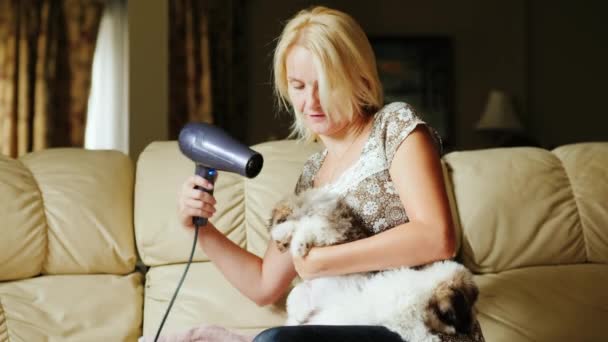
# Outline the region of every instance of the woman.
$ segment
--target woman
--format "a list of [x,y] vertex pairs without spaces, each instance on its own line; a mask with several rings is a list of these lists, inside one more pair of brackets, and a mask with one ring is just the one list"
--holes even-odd
[[[454,230],[440,164],[438,144],[433,131],[418,118],[411,107],[403,103],[395,103],[382,107],[383,97],[372,49],[361,27],[347,14],[322,6],[300,12],[286,24],[277,46],[274,57],[274,84],[279,103],[294,112],[293,133],[305,141],[320,140],[327,149],[314,155],[307,161],[296,187],[296,193],[311,187],[322,187],[343,195],[361,223],[373,233],[371,237],[340,245],[312,249],[305,258],[292,258],[289,253],[281,253],[273,243],[269,244],[263,260],[231,242],[211,224],[200,231],[199,244],[228,280],[241,292],[259,305],[271,304],[283,296],[296,274],[304,279],[419,265],[453,257],[455,253]],[[268,329],[257,336],[256,341],[360,340],[379,341],[401,341],[400,336],[381,326],[298,326]],[[215,199],[206,192],[192,189],[196,185],[211,189],[211,184],[196,175],[184,183],[179,200],[179,215],[183,226],[192,227],[192,216],[211,217],[215,211]],[[442,340],[483,340],[477,323],[470,336],[454,337],[444,336]]]

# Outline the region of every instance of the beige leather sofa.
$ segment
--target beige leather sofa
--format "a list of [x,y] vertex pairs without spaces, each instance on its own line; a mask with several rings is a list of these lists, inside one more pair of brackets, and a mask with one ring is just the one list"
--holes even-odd
[[0,342],[71,341],[134,341],[141,333],[143,298],[143,275],[133,272],[137,260],[132,221],[134,170],[129,158],[118,152],[93,152],[76,149],[53,149],[31,154],[17,160],[0,157]]
[[[139,334],[154,335],[182,273],[192,244],[193,233],[177,226],[176,199],[179,184],[193,172],[194,165],[180,154],[174,141],[152,143],[140,156],[135,174],[128,158],[116,152],[95,152],[72,149],[47,150],[18,160],[0,159],[0,341],[134,341]],[[460,238],[460,259],[474,271],[481,291],[478,307],[480,321],[487,341],[606,341],[608,334],[604,330],[608,315],[608,142],[563,146],[551,152],[532,148],[523,148],[453,152],[444,157],[445,172]],[[280,141],[254,146],[266,158],[263,171],[257,178],[250,180],[222,172],[215,189],[219,205],[213,222],[235,241],[260,256],[266,247],[266,224],[271,206],[279,197],[292,190],[305,158],[320,147]],[[199,249],[177,300],[162,332],[177,332],[202,323],[218,324],[249,334],[282,323],[285,314],[282,305],[258,307],[232,288]],[[144,279],[135,270],[136,248],[144,264],[150,267]]]

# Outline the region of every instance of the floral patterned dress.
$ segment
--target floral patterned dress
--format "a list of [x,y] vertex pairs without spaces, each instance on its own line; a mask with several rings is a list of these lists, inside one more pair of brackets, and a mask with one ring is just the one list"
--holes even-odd
[[[441,140],[436,131],[429,126],[417,116],[414,109],[406,103],[396,102],[385,106],[374,115],[371,132],[363,148],[359,159],[351,166],[335,181],[322,187],[343,197],[345,201],[353,210],[356,222],[369,229],[371,234],[375,234],[410,221],[391,179],[389,172],[391,162],[399,146],[418,125],[425,125],[431,131],[437,145],[439,153],[441,153]],[[306,162],[295,189],[297,194],[313,186],[314,179],[322,164],[327,154],[327,149],[312,155]],[[471,334],[464,336],[440,335],[442,341],[484,341],[478,322],[475,322],[474,328]]]

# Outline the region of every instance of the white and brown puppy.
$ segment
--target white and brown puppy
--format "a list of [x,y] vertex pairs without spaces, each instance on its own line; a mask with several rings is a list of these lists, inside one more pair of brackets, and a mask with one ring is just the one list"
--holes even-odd
[[[462,265],[452,261],[443,261],[416,268],[404,267],[387,271],[318,278],[300,283],[292,290],[287,299],[288,325],[315,324],[342,325],[382,325],[396,332],[409,341],[440,341],[436,333],[451,334],[469,333],[474,322],[474,305],[478,294],[478,290],[469,271]],[[312,247],[333,245],[351,241],[368,236],[368,232],[356,223],[351,210],[341,197],[319,189],[310,189],[298,195],[291,195],[278,202],[273,210],[270,225],[271,237],[281,251],[289,250],[293,256],[305,256]]]
[[299,196],[291,195],[284,198],[276,204],[272,212],[270,227],[270,233],[272,238],[276,243],[279,250],[284,251],[289,248],[293,256],[306,256],[311,248],[315,246],[319,247],[333,245],[356,240],[368,236],[369,233],[353,222],[354,218],[351,210],[341,198],[325,191],[313,189],[303,192]]

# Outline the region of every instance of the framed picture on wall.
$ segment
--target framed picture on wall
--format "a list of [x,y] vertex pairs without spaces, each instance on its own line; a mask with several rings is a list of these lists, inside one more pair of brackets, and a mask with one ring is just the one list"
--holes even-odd
[[444,141],[444,147],[449,148],[453,139],[453,129],[451,121],[453,117],[453,98],[452,94],[453,64],[452,44],[450,37],[370,37],[370,41],[377,58],[377,65],[380,79],[384,89],[385,103],[399,101],[408,103],[417,109],[419,116],[437,130]]

